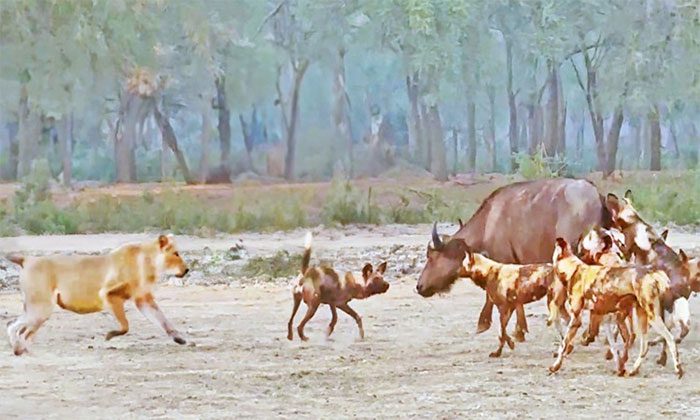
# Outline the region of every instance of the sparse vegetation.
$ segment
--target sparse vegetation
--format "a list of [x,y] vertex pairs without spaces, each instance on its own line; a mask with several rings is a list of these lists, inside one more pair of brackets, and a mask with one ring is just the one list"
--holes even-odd
[[272,256],[266,257],[255,257],[247,260],[242,269],[243,274],[251,277],[268,276],[273,279],[292,276],[300,271],[302,255],[298,254],[291,254],[286,251],[279,251]]

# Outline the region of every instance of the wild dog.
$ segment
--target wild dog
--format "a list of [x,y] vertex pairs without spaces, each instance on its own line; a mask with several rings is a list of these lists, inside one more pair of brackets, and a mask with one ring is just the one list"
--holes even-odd
[[382,262],[375,271],[371,263],[366,264],[362,269],[362,281],[357,280],[357,277],[351,272],[346,272],[342,278],[332,267],[318,266],[310,266],[312,235],[310,231],[306,236],[305,246],[300,273],[293,287],[292,293],[294,302],[291,316],[288,323],[288,339],[293,341],[293,321],[302,300],[307,304],[307,313],[297,327],[299,338],[304,341],[308,340],[304,333],[305,324],[314,316],[320,304],[326,304],[330,306],[332,318],[327,330],[327,336],[331,336],[337,321],[337,313],[336,308],[346,313],[354,319],[358,325],[360,338],[364,340],[364,331],[361,317],[347,304],[353,299],[365,299],[371,296],[385,293],[389,288],[389,283],[384,280],[383,276],[387,267],[387,262]]
[[[619,198],[613,194],[608,194],[606,204],[611,214],[615,227],[622,231],[625,237],[625,244],[623,251],[628,260],[633,258],[637,263],[650,265],[666,272],[670,280],[670,286],[663,297],[663,306],[662,317],[669,327],[677,326],[680,331],[678,342],[682,341],[690,330],[690,314],[688,300],[692,291],[690,270],[687,255],[681,250],[678,254],[665,242],[668,231],[658,235],[652,227],[642,219],[631,203],[631,191],[627,190],[623,198]],[[667,359],[665,344],[657,363],[664,366]]]
[[9,259],[22,267],[19,283],[24,299],[24,313],[8,325],[7,331],[14,354],[20,355],[27,351],[27,342],[50,316],[55,304],[64,309],[80,314],[94,313],[108,308],[116,318],[121,328],[106,333],[105,340],[128,333],[129,325],[124,310],[124,303],[128,300],[134,300],[137,307],[147,318],[160,327],[178,344],[185,344],[185,341],[163,314],[156,303],[152,293],[158,279],[166,274],[184,277],[189,270],[177,250],[172,236],[160,235],[157,240],[123,245],[104,255],[55,255],[39,257],[12,255]]
[[[601,324],[605,326],[608,345],[606,356],[607,360],[615,359],[618,364],[620,357],[627,361],[627,350],[633,341],[633,316],[631,306],[626,316],[622,313],[600,315],[590,312],[589,328],[582,336],[581,344],[586,346],[593,342],[598,334]],[[625,238],[620,231],[614,228],[608,229],[597,227],[590,230],[579,242],[577,254],[582,261],[589,265],[600,265],[610,267],[619,267],[628,265],[621,250],[624,245]],[[621,334],[624,344],[623,355],[619,356],[619,350],[613,349],[616,345],[618,334]]]
[[[649,325],[663,337],[671,350],[675,371],[680,378],[683,374],[680,358],[672,335],[663,322],[660,315],[662,311],[662,298],[669,286],[670,281],[664,271],[641,266],[629,267],[608,267],[587,265],[573,254],[569,245],[563,238],[557,238],[553,259],[555,282],[563,284],[566,289],[568,302],[571,312],[571,318],[566,334],[559,348],[557,359],[549,368],[550,372],[557,372],[561,367],[564,356],[573,351],[573,339],[581,323],[581,316],[587,301],[591,301],[591,312],[602,315],[617,312],[626,313],[630,305],[634,306],[637,316],[636,330],[640,341],[640,352],[630,374],[637,374],[648,350],[648,329]],[[625,375],[624,359],[618,365],[618,375]]]
[[[424,297],[430,297],[437,293],[447,293],[459,277],[459,273],[462,268],[462,264],[466,255],[461,249],[459,242],[469,245],[466,240],[458,236],[439,235],[437,231],[437,223],[433,223],[432,238],[427,248],[427,260],[416,286],[417,292]],[[516,326],[513,335],[516,341],[521,342],[525,341],[525,335],[528,331],[524,309],[523,305],[515,304]],[[487,325],[482,317],[486,314],[490,318],[490,308],[487,313],[482,311],[479,322],[480,326]],[[489,306],[494,306],[487,293],[486,300]],[[484,332],[489,328],[477,328],[477,334]],[[454,240],[460,240],[451,246],[446,245]],[[459,220],[460,227],[466,226]],[[491,320],[487,319],[490,327]]]
[[[428,258],[432,259],[426,266],[417,285],[417,292],[424,297],[429,297],[437,293],[447,293],[458,278],[471,278],[474,284],[486,291],[488,297],[499,310],[501,327],[498,348],[488,355],[492,357],[500,357],[505,344],[514,350],[514,343],[506,330],[510,317],[518,308],[524,312],[524,305],[541,299],[547,295],[549,305],[555,305],[548,299],[555,294],[548,291],[553,279],[552,265],[547,263],[523,265],[499,263],[471,250],[464,239],[454,237],[445,239],[439,237],[434,226],[433,244],[428,247]],[[561,314],[566,317],[566,312],[562,307]]]

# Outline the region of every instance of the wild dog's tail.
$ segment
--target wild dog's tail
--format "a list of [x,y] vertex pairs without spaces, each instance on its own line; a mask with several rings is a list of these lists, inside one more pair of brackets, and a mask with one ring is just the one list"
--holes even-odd
[[305,248],[302,259],[301,274],[304,275],[309,267],[311,254],[311,249],[313,237],[310,231],[306,233],[305,242]]
[[17,254],[11,254],[7,256],[8,260],[20,266],[22,268],[25,260],[25,257],[21,255]]

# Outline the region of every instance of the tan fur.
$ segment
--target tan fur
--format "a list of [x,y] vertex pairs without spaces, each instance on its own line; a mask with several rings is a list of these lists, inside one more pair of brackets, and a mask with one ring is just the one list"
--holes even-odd
[[507,325],[514,311],[522,312],[524,318],[524,305],[539,300],[545,296],[552,296],[549,289],[553,281],[553,269],[551,264],[532,264],[528,265],[508,264],[502,264],[492,260],[480,254],[468,252],[463,261],[463,269],[460,273],[460,277],[469,277],[478,285],[484,288],[489,298],[499,310],[501,325],[501,334],[499,338],[499,347],[488,356],[493,357],[500,357],[505,343],[513,350],[515,345],[506,332]]
[[[671,350],[676,372],[680,377],[683,373],[675,343],[671,334],[663,323],[660,315],[662,308],[662,296],[669,287],[670,280],[663,271],[644,267],[608,267],[587,265],[572,253],[566,241],[558,237],[553,258],[556,281],[564,285],[572,317],[561,345],[555,363],[550,367],[550,371],[555,372],[560,369],[564,356],[573,350],[573,339],[581,323],[581,315],[588,301],[592,312],[600,315],[626,310],[627,305],[633,304],[638,316],[637,331],[641,342],[640,354],[631,373],[637,373],[648,349],[647,331],[649,324],[663,336]],[[617,373],[624,374],[624,366],[620,366]]]
[[121,329],[107,333],[107,339],[128,333],[128,326],[123,307],[125,301],[133,299],[140,310],[150,319],[162,327],[177,342],[183,344],[183,340],[159,310],[152,296],[156,281],[164,274],[183,276],[189,271],[178,253],[171,237],[161,235],[157,240],[134,244],[126,244],[105,255],[55,255],[39,257],[26,257],[20,276],[20,287],[24,296],[24,313],[15,321],[8,326],[8,335],[15,354],[19,355],[26,351],[26,341],[49,317],[55,303],[62,308],[80,314],[90,313],[110,309],[120,324]]

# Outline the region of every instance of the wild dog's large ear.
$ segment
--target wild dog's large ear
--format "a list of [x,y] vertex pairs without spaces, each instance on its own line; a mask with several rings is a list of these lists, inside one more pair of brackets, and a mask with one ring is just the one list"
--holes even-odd
[[365,280],[367,280],[372,273],[373,271],[373,267],[371,263],[367,263],[363,268],[362,271],[362,275]]
[[610,212],[613,219],[614,220],[620,211],[622,206],[618,197],[614,193],[609,193],[606,198],[606,203],[605,203],[607,208]]
[[666,229],[660,234],[662,235],[660,235],[663,240],[666,241],[668,236],[669,231],[670,230]]
[[627,200],[629,202],[633,201],[632,200],[632,193],[631,189],[627,189],[624,195],[625,200]]
[[571,250],[568,243],[567,243],[565,239],[559,237],[557,238],[556,239],[556,243],[555,254],[557,253],[557,249],[558,249],[560,254],[558,255],[561,257],[566,257],[570,255],[571,254]]
[[164,235],[160,235],[158,239],[159,246],[161,250],[168,246],[170,244],[170,240],[169,236]]
[[613,245],[613,238],[610,236],[607,235],[603,237],[604,246],[603,247],[602,252],[605,252],[611,249]]
[[681,261],[683,264],[687,264],[688,262],[688,258],[685,252],[681,249],[679,252],[679,256]]
[[381,274],[384,274],[386,270],[387,266],[387,262],[385,261],[378,266],[376,271]]

